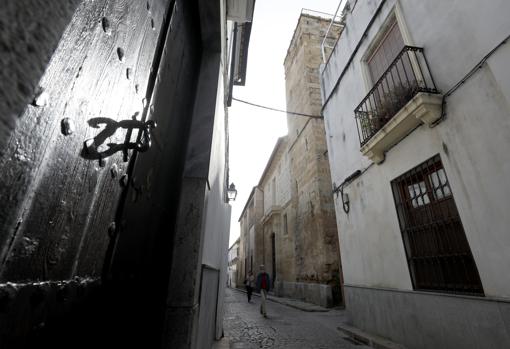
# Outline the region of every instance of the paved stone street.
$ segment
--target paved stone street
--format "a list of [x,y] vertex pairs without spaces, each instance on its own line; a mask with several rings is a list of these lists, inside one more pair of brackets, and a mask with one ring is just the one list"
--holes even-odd
[[252,348],[291,348],[295,349],[316,348],[369,348],[362,345],[356,345],[343,338],[341,332],[336,329],[338,324],[345,321],[345,313],[340,310],[331,310],[327,312],[307,312],[270,301],[267,302],[268,318],[263,318],[259,311],[260,297],[254,296],[251,303],[247,302],[246,294],[227,287],[225,301],[224,332],[226,338],[223,342],[230,344],[222,347],[237,349]]

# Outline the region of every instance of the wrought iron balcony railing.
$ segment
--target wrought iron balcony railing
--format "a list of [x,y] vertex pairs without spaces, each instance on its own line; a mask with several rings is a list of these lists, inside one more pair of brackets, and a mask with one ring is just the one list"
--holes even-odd
[[374,135],[416,95],[420,92],[437,94],[438,92],[430,71],[425,57],[423,53],[423,48],[409,46],[405,46],[401,51],[355,110],[355,117],[357,121],[358,132],[361,146],[365,145]]

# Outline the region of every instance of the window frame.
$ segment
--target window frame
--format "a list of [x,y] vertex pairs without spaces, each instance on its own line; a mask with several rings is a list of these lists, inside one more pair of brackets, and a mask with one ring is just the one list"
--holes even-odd
[[378,31],[368,46],[360,61],[362,76],[366,90],[365,93],[367,93],[371,90],[375,83],[372,79],[368,62],[375,52],[378,49],[393,27],[395,21],[402,36],[405,46],[415,46],[406,24],[399,1],[396,1],[395,5],[389,12],[386,18],[383,22]]
[[[447,173],[439,154],[437,154],[393,179],[390,183],[403,244],[412,284],[414,290],[432,292],[478,296],[484,296],[484,291],[479,272],[456,205],[453,191],[449,183]],[[429,202],[414,207],[408,188],[424,181]],[[442,192],[444,187],[448,187],[449,195],[445,195],[441,198],[436,197],[434,184],[431,175],[440,171],[444,172],[445,184],[439,181]],[[465,274],[451,272],[458,271],[459,265]]]

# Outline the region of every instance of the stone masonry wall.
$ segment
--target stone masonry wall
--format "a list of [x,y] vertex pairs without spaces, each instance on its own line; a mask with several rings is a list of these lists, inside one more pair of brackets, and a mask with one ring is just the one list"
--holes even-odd
[[[267,166],[265,173],[259,184],[260,187],[264,188],[264,213],[263,226],[257,246],[261,246],[261,259],[267,270],[274,280],[273,269],[273,263],[276,263],[276,280],[282,280],[291,281],[295,280],[295,270],[294,266],[295,262],[294,250],[291,248],[282,248],[282,246],[294,246],[294,241],[288,229],[285,232],[283,220],[285,215],[287,215],[288,228],[292,219],[292,215],[290,211],[291,191],[291,182],[288,152],[287,136],[280,139],[275,147],[274,154]],[[276,257],[273,261],[272,250],[272,234],[275,233],[275,241]]]
[[262,217],[263,211],[264,193],[260,188],[255,187],[252,194],[249,198],[245,208],[241,214],[240,223],[240,237],[239,258],[237,266],[237,283],[238,287],[243,287],[247,272],[253,267],[253,271],[255,274],[260,264],[262,264],[262,259],[260,256],[261,250],[260,246],[261,226],[260,222]]
[[[287,146],[287,136],[283,142],[279,147],[278,153],[274,156],[273,160],[260,184],[264,192],[264,216],[268,213],[273,205],[273,194],[275,198],[275,206],[284,207],[291,197],[290,173],[288,161]],[[273,188],[273,183],[276,183],[276,189]],[[275,189],[276,193],[272,194]]]
[[[338,239],[332,194],[332,187],[323,120],[289,115],[287,119],[289,132],[287,136],[279,140],[256,189],[260,196],[255,195],[250,201],[256,200],[253,211],[263,205],[262,214],[250,217],[250,202],[247,203],[245,218],[241,219],[241,245],[240,266],[244,264],[243,257],[250,264],[250,254],[242,255],[243,246],[250,244],[248,235],[242,232],[254,224],[254,273],[258,272],[258,265],[264,264],[267,272],[275,279],[275,293],[282,296],[298,298],[325,306],[341,303],[340,288],[342,280]],[[321,62],[320,44],[330,22],[326,19],[305,15],[301,15],[285,61],[286,80],[287,110],[316,115],[320,115],[321,101],[318,69]],[[275,239],[275,254],[274,258],[272,243],[273,235]],[[238,275],[243,275],[244,270],[241,266],[238,270]]]
[[[332,186],[327,155],[327,150],[323,120],[288,115],[290,172],[294,182],[294,197],[292,201],[292,207],[295,212],[295,218],[292,223],[294,232],[294,246],[282,246],[283,250],[293,248],[296,256],[295,265],[296,273],[295,282],[304,283],[326,284],[333,287],[335,299],[339,300],[341,279],[340,256],[332,194]],[[320,46],[330,21],[307,15],[301,15],[285,61],[287,102],[287,110],[316,115],[320,115],[321,101],[319,79],[319,66],[322,61]]]

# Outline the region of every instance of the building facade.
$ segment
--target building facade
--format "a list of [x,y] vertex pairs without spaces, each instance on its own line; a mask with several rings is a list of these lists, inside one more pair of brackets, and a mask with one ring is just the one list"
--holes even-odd
[[473,1],[458,3],[386,0],[360,1],[350,0],[344,11],[345,28],[332,53],[321,68],[321,84],[329,157],[335,192],[335,203],[343,269],[346,308],[355,326],[392,339],[411,348],[501,348],[510,346],[510,289],[509,218],[506,199],[510,194],[510,186],[507,179],[510,175],[510,77],[507,65],[510,55],[508,43],[510,3],[501,0],[483,4]]
[[[256,220],[247,226],[250,216],[248,208],[254,204],[254,195],[250,196],[241,217],[241,244],[247,252],[245,260],[251,262],[253,253],[254,267],[263,264],[272,278],[275,295],[294,298],[329,307],[342,302],[341,290],[342,276],[340,264],[339,248],[325,135],[323,120],[318,117],[312,118],[288,114],[287,118],[289,134],[278,140],[257,186],[254,190],[260,197]],[[321,61],[321,41],[329,25],[329,20],[303,11],[299,19],[284,63],[286,75],[287,110],[318,116],[321,106],[319,76],[319,68]],[[337,28],[331,35],[339,35]]]
[[228,272],[227,283],[228,286],[233,288],[237,287],[237,267],[239,259],[239,251],[240,239],[237,239],[228,250],[228,267],[227,274]]
[[259,182],[258,186],[264,191],[264,211],[261,220],[262,228],[256,242],[261,248],[261,258],[266,270],[271,275],[275,293],[283,296],[282,289],[283,282],[295,281],[295,258],[293,232],[294,212],[291,203],[291,184],[287,136],[278,139]]
[[228,102],[233,85],[244,83],[254,1],[234,1],[130,0],[118,2],[73,0],[58,4],[29,1],[11,1],[1,4],[0,25],[5,28],[0,38],[0,84],[2,91],[0,101],[0,199],[0,348],[59,347],[90,348],[100,343],[108,347],[210,348],[214,339],[222,337],[222,310],[231,208],[226,195],[228,180]]
[[263,214],[263,193],[261,189],[257,187],[254,187],[239,218],[240,230],[239,256],[237,282],[238,287],[242,287],[249,272],[252,270],[255,276],[262,261],[260,252],[262,247],[256,245],[256,236],[260,235],[261,227],[261,223],[260,221]]
[[[294,214],[295,281],[281,284],[284,294],[305,295],[305,299],[324,304],[340,303],[342,277],[338,236],[332,194],[331,178],[327,154],[326,136],[323,119],[288,114],[287,120],[288,130],[288,153]],[[304,10],[299,18],[284,61],[286,88],[286,97],[287,111],[296,112],[317,116],[321,116],[321,101],[319,77],[319,67],[321,63],[321,43],[332,20]],[[329,33],[329,37],[335,39],[340,33],[342,27],[335,25]]]

